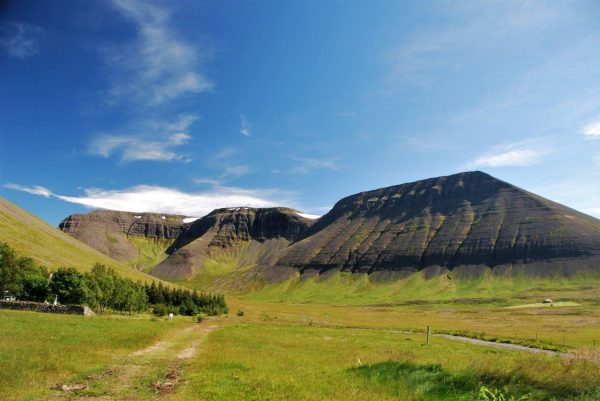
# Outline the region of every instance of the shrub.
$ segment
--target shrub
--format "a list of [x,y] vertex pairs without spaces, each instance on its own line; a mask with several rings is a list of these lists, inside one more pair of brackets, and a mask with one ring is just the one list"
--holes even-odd
[[242,310],[238,310],[236,314],[236,315],[242,317],[240,316],[244,316],[244,311]]
[[166,305],[162,304],[158,304],[153,306],[153,313],[158,316],[165,316],[168,312],[168,308]]

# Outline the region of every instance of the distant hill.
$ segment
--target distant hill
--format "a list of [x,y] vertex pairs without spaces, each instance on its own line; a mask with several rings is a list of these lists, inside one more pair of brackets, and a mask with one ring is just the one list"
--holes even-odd
[[166,257],[165,251],[185,230],[189,225],[184,222],[185,216],[149,213],[137,213],[117,211],[99,210],[84,214],[76,214],[66,217],[59,225],[59,229],[113,259],[121,262],[138,270],[148,270],[156,265]]
[[152,277],[126,267],[94,249],[51,226],[45,222],[15,205],[4,198],[0,196],[0,241],[8,243],[12,247],[21,255],[31,257],[39,263],[53,270],[61,266],[72,266],[84,271],[90,270],[95,263],[101,263],[114,269],[120,274],[131,279],[146,281],[154,280]]

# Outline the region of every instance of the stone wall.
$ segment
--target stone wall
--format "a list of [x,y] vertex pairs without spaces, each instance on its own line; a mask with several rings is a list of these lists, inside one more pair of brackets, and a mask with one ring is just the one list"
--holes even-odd
[[0,309],[20,310],[49,313],[71,314],[89,316],[93,316],[94,312],[88,307],[84,305],[57,305],[33,302],[19,301],[8,301],[0,300]]

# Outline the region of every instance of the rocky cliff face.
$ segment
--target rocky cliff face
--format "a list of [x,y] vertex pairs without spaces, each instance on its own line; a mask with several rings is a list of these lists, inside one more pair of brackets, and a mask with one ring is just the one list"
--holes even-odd
[[59,229],[116,260],[127,261],[139,259],[141,250],[134,242],[138,239],[151,240],[164,251],[170,244],[184,232],[188,225],[183,222],[185,216],[148,213],[138,213],[114,211],[96,211],[89,213],[72,215],[64,219],[59,225]]
[[276,264],[302,271],[313,270],[320,272],[336,270],[364,273],[389,272],[412,272],[429,268],[455,270],[459,273],[471,275],[492,267],[496,272],[522,272],[538,274],[562,273],[567,275],[582,268],[592,268],[600,271],[600,221],[571,209],[533,194],[480,172],[470,172],[429,179],[352,195],[341,200],[309,230],[308,237],[289,247]]
[[264,262],[267,257],[270,265],[274,262],[279,250],[291,243],[304,237],[313,221],[299,215],[295,210],[286,208],[256,208],[240,207],[236,208],[217,209],[206,216],[194,222],[171,246],[166,252],[171,255],[152,270],[152,274],[164,278],[183,278],[193,276],[197,271],[202,269],[207,258],[211,258],[217,253],[229,252],[234,253],[240,248],[252,242],[264,251],[262,257],[256,256]]

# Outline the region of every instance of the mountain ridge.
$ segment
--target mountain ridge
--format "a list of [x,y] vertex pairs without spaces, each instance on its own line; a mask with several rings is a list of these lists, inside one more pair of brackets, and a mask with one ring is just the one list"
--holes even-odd
[[[480,276],[489,272],[509,276],[523,273],[540,276],[554,275],[569,276],[584,270],[600,271],[600,220],[569,208],[479,171],[473,171],[426,179],[357,193],[340,199],[328,213],[316,220],[306,218],[298,211],[288,208],[220,208],[191,223],[182,225],[178,236],[160,250],[165,252],[148,271],[160,278],[175,280],[189,280],[200,275],[204,284],[214,279],[229,286],[243,275],[247,279],[275,282],[297,275],[305,276],[326,275],[332,272],[366,273],[374,280],[394,280],[421,271],[427,276],[445,274],[451,270],[456,277]],[[223,282],[225,276],[231,276],[228,284]]]

